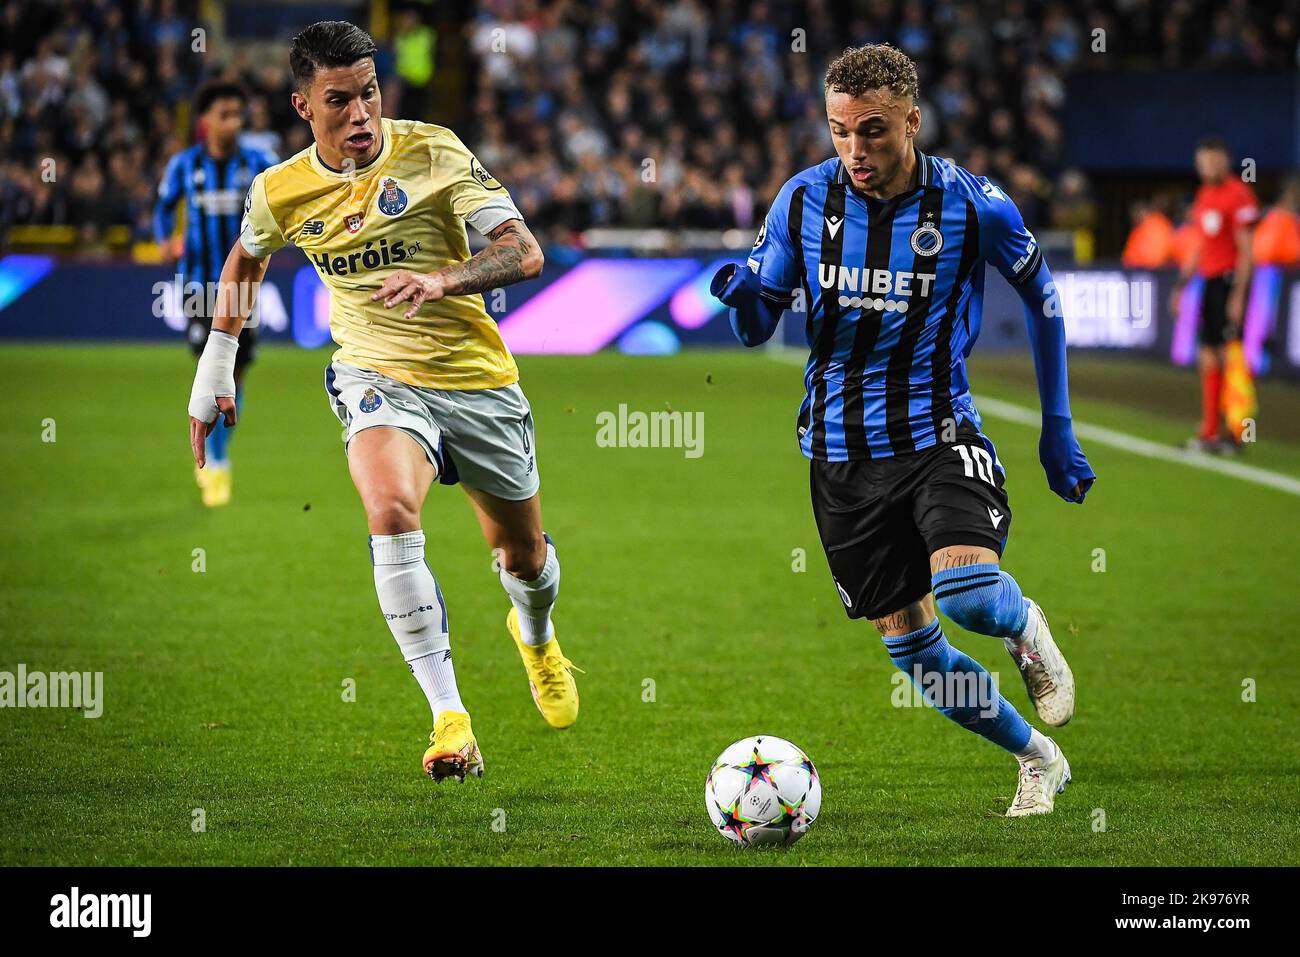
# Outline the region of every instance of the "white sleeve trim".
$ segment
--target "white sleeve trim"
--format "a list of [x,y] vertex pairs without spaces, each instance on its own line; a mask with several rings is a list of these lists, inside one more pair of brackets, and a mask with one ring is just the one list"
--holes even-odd
[[271,247],[259,245],[251,239],[251,229],[246,229],[240,233],[240,243],[248,254],[255,259],[263,259],[272,254],[275,250]]
[[486,237],[503,223],[512,219],[524,220],[522,215],[513,202],[508,196],[498,196],[490,199],[465,218],[466,222],[482,235]]

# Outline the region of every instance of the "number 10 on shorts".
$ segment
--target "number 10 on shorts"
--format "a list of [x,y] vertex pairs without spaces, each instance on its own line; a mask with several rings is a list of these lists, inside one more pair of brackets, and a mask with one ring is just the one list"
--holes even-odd
[[995,485],[992,458],[987,450],[979,446],[957,445],[952,448],[962,459],[966,478],[973,478],[977,470],[979,478],[991,485]]

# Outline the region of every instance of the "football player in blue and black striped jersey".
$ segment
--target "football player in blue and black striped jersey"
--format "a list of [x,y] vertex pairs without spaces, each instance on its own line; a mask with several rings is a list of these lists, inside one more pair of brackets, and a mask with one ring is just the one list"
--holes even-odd
[[1081,503],[1096,478],[1073,434],[1067,387],[1065,337],[1058,296],[1043,255],[1012,201],[993,184],[944,159],[924,155],[913,143],[921,122],[916,67],[904,53],[884,44],[848,49],[830,65],[825,82],[827,114],[837,156],[795,175],[779,190],[746,265],[724,267],[714,279],[713,293],[729,306],[733,332],[747,346],[770,339],[784,310],[802,301],[809,354],[797,430],[801,450],[810,460],[814,515],[835,583],[851,618],[871,618],[893,660],[946,716],[1014,754],[1020,762],[1019,786],[1008,816],[1049,813],[1071,773],[1058,744],[1025,722],[980,664],[948,643],[935,608],[967,630],[1002,638],[1022,675],[1040,719],[1061,726],[1074,714],[1074,677],[1051,635],[1044,613],[999,566],[1011,520],[1002,467],[971,397],[964,363],[979,333],[985,265],[992,264],[1015,288],[1024,304],[1042,408],[1040,456],[1051,489],[1067,501]]
[[[160,184],[154,219],[155,239],[175,262],[182,285],[182,303],[188,322],[188,342],[196,358],[202,353],[210,331],[217,287],[225,260],[239,233],[245,198],[253,178],[278,160],[261,150],[241,146],[239,140],[248,95],[239,84],[228,81],[213,81],[199,88],[194,103],[203,141],[174,155],[169,161]],[[232,493],[228,453],[229,429],[220,418],[207,439],[207,468],[195,472],[206,506],[226,505]],[[237,407],[242,400],[243,373],[254,358],[255,329],[247,325],[241,334],[236,362]],[[183,202],[186,216],[183,236],[173,236],[176,209]]]

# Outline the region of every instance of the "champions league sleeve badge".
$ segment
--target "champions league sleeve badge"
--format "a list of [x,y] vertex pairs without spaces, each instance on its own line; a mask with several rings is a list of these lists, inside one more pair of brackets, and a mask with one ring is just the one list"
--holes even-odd
[[377,203],[379,211],[386,216],[394,217],[402,213],[408,205],[408,197],[405,191],[401,189],[396,179],[392,177],[385,177],[382,181]]

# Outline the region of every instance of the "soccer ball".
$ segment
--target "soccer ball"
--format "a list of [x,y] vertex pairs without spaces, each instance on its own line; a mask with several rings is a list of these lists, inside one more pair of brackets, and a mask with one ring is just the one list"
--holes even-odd
[[791,845],[805,834],[820,812],[822,793],[820,778],[812,762],[802,750],[787,740],[769,734],[741,739],[724,750],[714,763],[705,784],[705,802],[711,821],[719,833],[730,841],[746,846],[771,845]]

